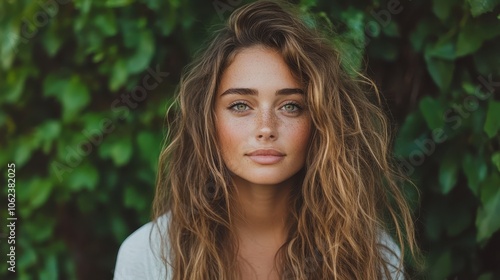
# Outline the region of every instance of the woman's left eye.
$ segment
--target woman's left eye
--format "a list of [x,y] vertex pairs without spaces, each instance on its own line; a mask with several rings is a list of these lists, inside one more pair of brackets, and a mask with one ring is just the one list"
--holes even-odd
[[290,112],[297,112],[301,110],[302,108],[301,106],[293,102],[291,102],[286,104],[282,107],[285,111]]

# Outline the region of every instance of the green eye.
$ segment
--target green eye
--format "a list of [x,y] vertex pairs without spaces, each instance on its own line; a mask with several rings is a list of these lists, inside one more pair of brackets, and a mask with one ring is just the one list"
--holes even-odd
[[237,110],[245,110],[248,106],[244,104],[238,104],[235,106]]
[[292,103],[288,103],[283,106],[283,109],[288,112],[292,112],[294,113],[300,111],[302,109],[298,104]]
[[238,113],[242,113],[246,111],[250,108],[247,104],[240,102],[233,104],[229,107],[230,110],[235,112]]

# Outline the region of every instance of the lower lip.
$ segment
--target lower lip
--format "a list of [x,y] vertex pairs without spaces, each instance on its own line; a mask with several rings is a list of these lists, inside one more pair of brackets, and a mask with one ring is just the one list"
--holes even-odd
[[284,157],[285,156],[276,156],[270,155],[266,156],[260,155],[252,155],[254,156],[249,156],[251,160],[259,164],[268,165],[277,163],[281,161]]

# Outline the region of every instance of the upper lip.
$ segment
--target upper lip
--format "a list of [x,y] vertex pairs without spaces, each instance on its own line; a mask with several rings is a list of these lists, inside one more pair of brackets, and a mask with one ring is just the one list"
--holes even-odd
[[273,149],[258,149],[251,152],[246,154],[246,155],[251,156],[285,156],[285,154],[277,150]]

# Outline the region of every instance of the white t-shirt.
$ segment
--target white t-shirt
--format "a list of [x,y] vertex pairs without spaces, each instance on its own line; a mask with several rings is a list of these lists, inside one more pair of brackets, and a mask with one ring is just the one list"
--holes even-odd
[[162,216],[157,220],[158,226],[152,222],[147,223],[138,229],[128,237],[125,240],[120,247],[117,258],[114,274],[114,280],[134,280],[138,279],[157,280],[170,280],[172,276],[170,269],[166,269],[160,257],[161,253],[160,249],[162,240],[159,232],[157,228],[166,229],[170,215],[167,214]]
[[[160,245],[161,239],[158,230],[153,222],[149,222],[130,235],[122,244],[119,250],[116,263],[114,275],[114,280],[134,280],[138,279],[157,280],[170,280],[172,276],[171,267],[166,268],[162,262],[160,256]],[[398,247],[392,239],[386,232],[382,233],[380,243],[384,245],[397,254],[397,256],[387,250],[383,250],[384,257],[389,264],[388,267],[391,272],[391,280],[404,280],[403,273],[397,270],[400,259],[400,251]],[[166,214],[159,218],[158,222],[161,229],[166,229],[170,215]]]

